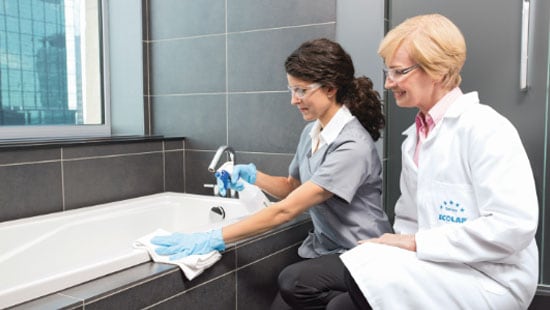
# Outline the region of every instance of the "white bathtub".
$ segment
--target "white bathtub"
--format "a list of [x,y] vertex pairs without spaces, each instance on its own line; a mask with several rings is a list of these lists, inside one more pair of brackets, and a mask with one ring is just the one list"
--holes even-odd
[[[145,251],[133,249],[132,244],[134,240],[159,228],[170,231],[193,232],[218,227],[248,215],[248,210],[238,200],[199,195],[175,193],[163,193],[68,211],[0,223],[0,309],[52,293],[116,271],[148,261],[149,257]],[[216,206],[222,206],[226,213],[224,221],[209,209]]]

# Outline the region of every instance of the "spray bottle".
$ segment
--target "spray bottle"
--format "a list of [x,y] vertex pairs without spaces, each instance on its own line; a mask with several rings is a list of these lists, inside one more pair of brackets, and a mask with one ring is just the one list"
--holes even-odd
[[[239,191],[239,198],[250,212],[253,213],[261,209],[270,205],[271,203],[265,195],[260,188],[243,180],[239,180],[244,186],[243,190]],[[233,168],[233,163],[228,161],[221,166],[216,172],[215,175],[222,180],[225,188],[229,190],[230,189],[231,175]]]

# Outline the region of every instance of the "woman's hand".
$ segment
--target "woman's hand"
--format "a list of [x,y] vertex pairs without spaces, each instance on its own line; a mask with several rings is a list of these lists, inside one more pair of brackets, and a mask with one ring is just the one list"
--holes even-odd
[[375,243],[384,244],[397,247],[407,250],[411,251],[416,252],[416,246],[415,235],[401,234],[394,234],[386,233],[381,236],[377,238],[372,238],[367,240],[363,240],[359,241],[359,245],[366,242],[370,242]]

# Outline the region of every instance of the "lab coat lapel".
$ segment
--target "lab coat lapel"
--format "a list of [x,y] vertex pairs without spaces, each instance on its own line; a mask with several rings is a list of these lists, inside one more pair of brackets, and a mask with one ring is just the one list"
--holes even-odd
[[416,127],[414,123],[401,133],[406,136],[407,136],[402,146],[402,157],[403,163],[409,166],[413,167],[414,170],[416,170],[416,166],[413,159],[415,148],[417,142],[416,131]]

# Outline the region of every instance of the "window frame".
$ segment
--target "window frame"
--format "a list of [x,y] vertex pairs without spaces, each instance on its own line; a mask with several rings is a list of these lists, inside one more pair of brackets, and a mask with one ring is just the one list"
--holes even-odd
[[0,125],[0,142],[5,140],[42,139],[57,139],[91,137],[111,137],[110,79],[109,72],[109,39],[108,35],[109,31],[108,20],[109,13],[107,0],[97,0],[100,14],[98,23],[100,27],[99,36],[99,45],[100,53],[99,58],[100,64],[99,68],[101,81],[100,102],[102,103],[103,117],[103,124],[61,125],[16,125],[4,126]]

